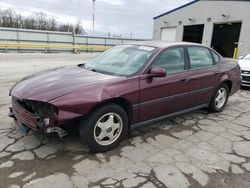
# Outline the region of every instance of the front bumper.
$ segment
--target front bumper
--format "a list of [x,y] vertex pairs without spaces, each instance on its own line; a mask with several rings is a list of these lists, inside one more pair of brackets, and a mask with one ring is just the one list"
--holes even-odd
[[67,132],[59,127],[57,127],[53,125],[49,124],[54,121],[50,121],[50,119],[41,117],[41,116],[34,114],[30,112],[24,108],[18,103],[16,98],[12,97],[12,107],[9,108],[9,117],[13,118],[20,131],[27,134],[30,130],[41,133],[50,133],[55,132],[61,137],[63,137],[67,135]]
[[18,105],[17,103],[12,100],[12,106],[9,111],[9,117],[15,118],[14,119],[17,125],[27,127],[27,129],[31,129],[37,132],[38,132],[43,130],[45,126],[45,122],[42,122],[40,118],[29,112],[23,108]]
[[244,86],[250,87],[250,71],[246,71],[242,70],[241,74],[241,78],[242,80],[241,85]]

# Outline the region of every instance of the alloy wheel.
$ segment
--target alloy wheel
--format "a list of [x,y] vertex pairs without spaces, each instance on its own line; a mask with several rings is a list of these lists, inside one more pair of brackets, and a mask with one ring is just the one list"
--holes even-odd
[[123,128],[123,124],[122,119],[118,114],[114,113],[108,113],[99,118],[95,125],[94,130],[94,135],[95,141],[99,144],[104,146],[109,145],[110,145],[116,141],[119,137],[121,133]]
[[220,88],[217,93],[216,96],[215,101],[215,105],[217,109],[219,109],[223,107],[226,101],[227,97],[227,92],[225,88]]

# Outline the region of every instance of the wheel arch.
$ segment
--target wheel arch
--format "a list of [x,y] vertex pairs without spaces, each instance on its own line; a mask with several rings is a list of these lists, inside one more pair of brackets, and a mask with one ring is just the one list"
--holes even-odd
[[113,103],[120,106],[120,107],[124,109],[128,117],[129,125],[131,122],[133,117],[133,113],[131,112],[133,112],[131,103],[126,99],[121,97],[116,97],[118,98],[107,99],[98,103],[91,109],[89,114],[90,114],[98,108],[99,108],[107,104]]
[[231,93],[232,89],[233,83],[230,79],[230,76],[228,74],[225,74],[221,77],[220,82],[220,86],[222,84],[226,84],[227,85],[229,89],[229,93]]
[[229,95],[231,92],[232,88],[232,84],[233,84],[231,80],[227,79],[229,80],[225,80],[220,84],[226,84],[227,85],[229,90]]

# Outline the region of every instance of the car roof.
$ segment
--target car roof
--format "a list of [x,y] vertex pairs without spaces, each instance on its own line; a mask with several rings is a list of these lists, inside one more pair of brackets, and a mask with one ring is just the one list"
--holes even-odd
[[160,48],[164,48],[176,46],[188,45],[203,46],[204,48],[204,45],[195,43],[187,42],[176,42],[162,41],[151,40],[147,41],[143,41],[133,42],[126,43],[124,44],[135,45],[148,46]]

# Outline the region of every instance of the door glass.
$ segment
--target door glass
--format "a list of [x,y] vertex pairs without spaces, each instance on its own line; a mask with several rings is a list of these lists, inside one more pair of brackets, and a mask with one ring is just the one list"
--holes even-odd
[[212,54],[215,62],[215,64],[219,63],[220,58],[219,57],[215,52],[211,51]]
[[213,60],[210,52],[207,48],[199,47],[188,47],[188,52],[190,61],[191,69],[198,68],[208,67],[213,65]]
[[174,48],[172,49],[168,49],[162,52],[153,65],[153,67],[160,67],[165,69],[168,75],[184,71],[185,69],[184,51],[184,49],[182,48]]

